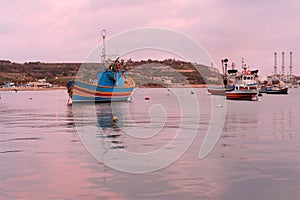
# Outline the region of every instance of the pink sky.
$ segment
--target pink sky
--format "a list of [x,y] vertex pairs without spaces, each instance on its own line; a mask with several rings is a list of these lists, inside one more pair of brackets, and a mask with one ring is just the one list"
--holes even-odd
[[260,69],[261,74],[271,74],[273,70],[273,55],[276,50],[278,54],[278,66],[281,73],[281,51],[285,52],[286,67],[285,71],[289,73],[289,52],[293,50],[293,70],[295,74],[300,75],[300,63],[299,59],[300,49],[300,18],[298,12],[300,1],[296,0],[279,1],[263,0],[242,1],[238,0],[155,0],[148,1],[130,0],[82,0],[78,1],[70,0],[53,1],[49,0],[0,0],[0,59],[10,60],[14,62],[39,61],[46,62],[83,62],[90,52],[100,41],[100,30],[104,28],[108,31],[108,36],[113,35],[136,28],[147,27],[158,27],[171,29],[182,33],[192,38],[204,47],[218,65],[221,59],[225,57],[239,66],[243,56],[250,67]]

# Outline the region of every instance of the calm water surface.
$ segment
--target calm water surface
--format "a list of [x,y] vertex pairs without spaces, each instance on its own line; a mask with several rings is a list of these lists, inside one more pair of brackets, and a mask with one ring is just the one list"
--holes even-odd
[[[199,101],[201,114],[197,135],[191,147],[174,163],[167,167],[151,173],[134,174],[117,171],[96,160],[86,149],[82,144],[75,125],[71,106],[66,106],[68,94],[64,91],[37,91],[1,92],[0,107],[1,120],[0,127],[0,199],[300,199],[300,109],[299,105],[300,89],[290,89],[289,95],[265,95],[255,102],[241,101],[226,101],[226,105],[219,109],[226,109],[226,118],[221,137],[212,152],[205,159],[199,159],[198,155],[200,147],[210,122],[210,98],[205,89],[196,89],[196,94]],[[121,149],[137,152],[148,152],[160,148],[174,138],[180,119],[180,111],[176,97],[165,89],[140,89],[135,92],[131,103],[123,102],[115,105],[116,111],[112,113],[110,104],[103,104],[91,105],[87,104],[79,105],[83,112],[93,108],[99,121],[95,124],[91,124],[89,119],[81,119],[88,124],[103,129],[108,135],[95,135],[95,140],[102,139],[109,140],[114,146],[107,151],[114,151]],[[155,126],[147,126],[151,118],[148,113],[150,107],[157,104],[162,104],[168,117],[164,125],[164,129],[149,139],[136,139],[123,133],[122,129],[128,127],[143,126],[155,131]],[[112,125],[110,120],[113,115],[117,115],[119,119],[117,127]],[[183,89],[182,92],[192,96],[189,89]],[[145,101],[144,96],[149,96],[151,101]]]

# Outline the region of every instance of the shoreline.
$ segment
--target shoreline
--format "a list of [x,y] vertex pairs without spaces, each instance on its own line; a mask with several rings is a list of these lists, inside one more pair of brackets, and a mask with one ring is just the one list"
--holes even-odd
[[4,88],[0,88],[0,91],[17,91],[15,92],[20,91],[40,91],[55,90],[66,90],[66,87],[64,86],[59,86],[57,87],[46,88],[44,87],[16,87]]
[[[47,88],[45,87],[16,87],[4,88],[0,88],[0,91],[39,91],[56,90],[66,90],[66,86],[58,86],[56,87]],[[202,84],[194,84],[192,85],[187,85],[187,87],[186,86],[166,87],[165,88],[206,88],[210,85]],[[136,88],[163,88],[165,87],[146,87],[143,86],[139,87]]]
[[[44,87],[18,87],[0,88],[0,91],[17,91],[39,91],[56,90],[65,90],[68,88],[65,86],[58,86],[56,87],[52,87],[48,88]],[[191,85],[184,86],[168,87],[164,87],[167,88],[206,88],[210,85],[202,84],[195,84]],[[165,88],[163,87],[151,87],[140,86],[136,88]]]
[[[39,91],[56,90],[66,90],[66,86],[58,86],[56,87],[47,88],[43,87],[16,87],[4,88],[0,88],[0,91]],[[171,87],[164,87],[167,88],[206,88],[211,85],[201,84],[190,84],[192,85],[182,86],[178,86],[174,87],[170,86]],[[140,86],[136,88],[165,88],[163,87],[151,87]]]

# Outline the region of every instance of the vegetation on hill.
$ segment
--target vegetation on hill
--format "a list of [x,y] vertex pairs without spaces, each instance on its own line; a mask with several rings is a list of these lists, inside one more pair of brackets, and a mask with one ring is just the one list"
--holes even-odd
[[[198,64],[171,59],[167,59],[162,61],[154,60],[150,60],[134,61],[130,60],[126,62],[126,68],[129,72],[130,76],[135,80],[137,86],[147,85],[151,86],[160,85],[174,85],[197,84],[218,84],[222,82],[221,77],[217,69]],[[96,71],[99,71],[101,64],[97,63],[52,63],[36,62],[16,63],[4,60],[0,60],[0,83],[13,82],[17,85],[33,81],[44,78],[46,78],[48,82],[54,85],[65,85],[70,80],[80,77],[86,80],[96,79]]]

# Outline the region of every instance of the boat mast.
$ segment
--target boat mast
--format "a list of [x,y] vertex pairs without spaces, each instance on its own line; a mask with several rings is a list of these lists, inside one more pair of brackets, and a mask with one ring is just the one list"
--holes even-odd
[[107,34],[107,33],[105,29],[101,29],[103,30],[101,31],[103,44],[102,50],[101,61],[104,66],[105,66],[106,62],[105,53],[105,38]]
[[228,59],[226,58],[221,60],[222,64],[222,69],[223,73],[222,77],[223,79],[223,83],[226,87],[228,83],[227,71],[227,67]]
[[227,76],[227,67],[228,59],[226,58],[221,60],[222,64],[222,66],[223,76]]

